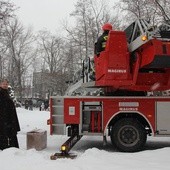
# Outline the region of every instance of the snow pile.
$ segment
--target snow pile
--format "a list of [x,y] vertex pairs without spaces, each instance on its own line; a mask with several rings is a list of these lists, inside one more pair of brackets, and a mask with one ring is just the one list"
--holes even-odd
[[[102,170],[154,170],[169,170],[169,161],[170,145],[169,138],[149,138],[149,141],[148,141],[144,151],[139,152],[135,153],[125,153],[117,152],[112,146],[108,137],[108,145],[105,147],[102,146],[102,137],[83,137],[76,145],[71,151],[78,155],[76,159],[72,160],[70,159],[66,159],[50,160],[50,156],[54,153],[58,151],[61,145],[68,138],[65,136],[49,136],[49,127],[46,122],[49,117],[49,112],[45,111],[41,111],[37,110],[29,111],[22,108],[17,108],[18,117],[21,125],[21,130],[18,135],[19,145],[20,143],[20,149],[15,148],[11,148],[0,151],[0,170],[39,170],[37,169],[45,170],[49,169],[50,170],[62,169],[63,170],[95,170],[93,169]],[[26,133],[34,129],[40,129],[47,130],[47,138],[48,136],[47,148],[41,151],[37,151],[34,149],[26,150]]]

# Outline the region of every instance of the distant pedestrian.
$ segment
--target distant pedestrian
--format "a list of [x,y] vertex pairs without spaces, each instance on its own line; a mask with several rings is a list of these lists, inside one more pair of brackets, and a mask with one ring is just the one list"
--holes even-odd
[[29,99],[28,104],[28,108],[29,110],[33,110],[33,103],[32,99]]
[[10,147],[14,147],[19,148],[19,146],[17,136],[17,132],[20,131],[20,127],[17,115],[15,106],[13,101],[10,97],[8,91],[8,81],[7,79],[3,79],[1,80],[0,81],[0,150],[2,150]]
[[49,104],[49,100],[45,100],[44,104],[45,106],[45,110],[48,110]]
[[40,107],[40,111],[44,111],[45,110],[45,106],[43,101]]
[[29,110],[28,109],[29,103],[27,99],[25,101],[25,109]]

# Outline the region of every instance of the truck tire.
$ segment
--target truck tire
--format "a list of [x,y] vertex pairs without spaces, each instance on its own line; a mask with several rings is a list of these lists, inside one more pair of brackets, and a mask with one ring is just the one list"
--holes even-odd
[[138,120],[131,118],[124,118],[116,122],[114,126],[112,126],[111,135],[111,139],[112,143],[119,151],[128,152],[133,152],[140,151],[144,146],[146,142],[147,136],[145,128],[144,128]]

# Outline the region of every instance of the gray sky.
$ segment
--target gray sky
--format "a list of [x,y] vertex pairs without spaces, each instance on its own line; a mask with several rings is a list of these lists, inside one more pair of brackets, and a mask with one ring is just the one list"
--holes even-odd
[[69,19],[69,15],[74,9],[74,4],[76,4],[77,0],[9,0],[12,2],[17,6],[20,7],[16,13],[19,18],[24,25],[25,26],[31,26],[33,27],[35,31],[42,30],[40,29],[46,28],[51,31],[53,32],[57,30],[61,25],[61,21],[65,18]]

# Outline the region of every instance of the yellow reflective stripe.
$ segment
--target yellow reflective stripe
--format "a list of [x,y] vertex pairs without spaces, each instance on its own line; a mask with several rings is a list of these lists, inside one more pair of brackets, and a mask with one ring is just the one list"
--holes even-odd
[[105,36],[103,37],[105,41],[106,40],[108,39],[108,36]]
[[105,48],[106,46],[106,42],[103,42],[102,44],[102,48]]

